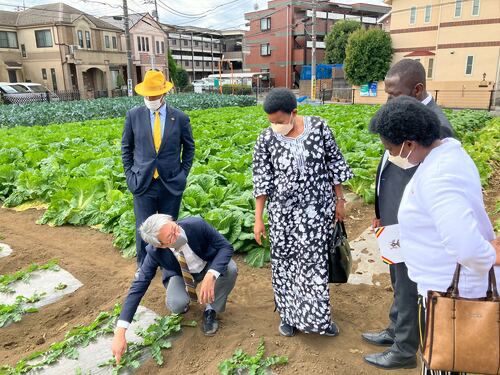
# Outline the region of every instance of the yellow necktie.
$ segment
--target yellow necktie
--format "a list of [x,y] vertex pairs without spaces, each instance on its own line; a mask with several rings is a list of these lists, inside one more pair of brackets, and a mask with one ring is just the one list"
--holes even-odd
[[[154,142],[156,153],[158,153],[161,143],[161,129],[160,114],[159,112],[155,112],[154,131],[153,133],[154,137]],[[154,175],[154,179],[157,179],[159,176],[158,170],[156,169],[155,168]]]

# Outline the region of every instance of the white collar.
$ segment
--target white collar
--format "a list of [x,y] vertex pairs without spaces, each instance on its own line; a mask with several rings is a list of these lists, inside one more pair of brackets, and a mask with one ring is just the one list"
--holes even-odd
[[428,105],[431,101],[433,98],[431,94],[428,94],[427,98],[422,101],[422,102],[424,105]]

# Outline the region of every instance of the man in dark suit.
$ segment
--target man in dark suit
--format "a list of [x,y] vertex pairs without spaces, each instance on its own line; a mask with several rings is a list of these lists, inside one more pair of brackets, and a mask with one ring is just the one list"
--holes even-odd
[[127,112],[125,122],[122,139],[122,158],[128,187],[134,198],[134,211],[136,219],[136,238],[137,260],[138,268],[142,263],[146,255],[145,244],[138,232],[138,227],[151,215],[157,213],[167,214],[176,219],[179,212],[182,196],[195,153],[195,147],[189,117],[182,112],[169,106],[165,102],[165,94],[174,86],[166,80],[162,72],[150,70],[146,74],[143,82],[135,86],[135,91],[144,97],[145,106],[135,108]]
[[[389,265],[394,295],[394,300],[389,313],[390,322],[389,327],[380,332],[362,334],[363,339],[371,344],[391,347],[386,351],[365,356],[366,362],[379,368],[390,369],[412,368],[416,367],[416,354],[419,346],[417,286],[408,276],[408,272],[405,263],[398,263]],[[407,184],[419,166],[411,167],[406,163],[390,162],[388,151],[383,157],[378,167],[376,179],[376,199],[375,204],[376,218],[373,222],[373,227],[385,226],[398,224],[397,216],[403,193]],[[453,130],[446,116],[426,90],[426,77],[425,70],[420,62],[409,59],[403,59],[394,65],[389,71],[385,79],[385,90],[390,99],[403,95],[415,97],[435,112],[441,122],[441,134],[442,138],[453,136]],[[399,155],[404,159],[409,155]]]
[[[235,284],[237,276],[237,267],[235,262],[231,259],[234,251],[232,245],[210,225],[201,218],[197,217],[187,218],[176,223],[170,216],[161,214],[154,214],[143,223],[139,230],[144,240],[150,244],[146,247],[147,254],[130,288],[118,321],[112,348],[114,355],[118,363],[126,348],[125,333],[131,322],[141,300],[145,294],[159,267],[164,268],[164,285],[167,289],[166,296],[166,305],[172,313],[181,314],[187,311],[190,301],[197,299],[200,304],[205,304],[202,329],[205,335],[210,336],[214,335],[218,329],[217,314],[224,311],[227,299]],[[200,284],[200,291],[196,294],[196,284]]]

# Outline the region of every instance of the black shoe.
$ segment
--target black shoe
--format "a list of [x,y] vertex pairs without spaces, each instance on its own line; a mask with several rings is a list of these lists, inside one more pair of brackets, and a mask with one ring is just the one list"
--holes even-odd
[[295,334],[295,329],[294,327],[282,322],[281,322],[279,327],[279,331],[281,335],[288,337],[293,337]]
[[380,332],[372,333],[363,333],[362,336],[363,340],[371,344],[379,346],[392,346],[394,343],[394,338],[388,333],[387,329]]
[[217,331],[219,326],[216,318],[217,316],[216,312],[212,309],[209,309],[204,311],[203,318],[203,324],[202,329],[205,335],[208,336],[214,336]]
[[403,356],[397,352],[393,351],[387,351],[382,353],[377,353],[365,356],[364,359],[367,363],[378,368],[389,370],[394,369],[411,369],[416,368],[417,364],[416,360],[416,356],[408,358]]
[[336,323],[332,321],[329,327],[325,332],[324,335],[333,337],[338,336],[340,332],[338,327],[337,327]]

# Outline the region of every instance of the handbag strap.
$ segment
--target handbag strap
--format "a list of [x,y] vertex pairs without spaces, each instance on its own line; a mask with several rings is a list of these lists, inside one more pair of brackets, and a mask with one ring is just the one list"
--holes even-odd
[[487,299],[495,301],[500,301],[500,297],[498,292],[496,278],[494,267],[492,267],[489,272],[488,283]]
[[458,262],[457,264],[451,284],[447,291],[447,294],[453,298],[458,298],[459,296],[459,288],[458,288],[460,276],[461,266]]

